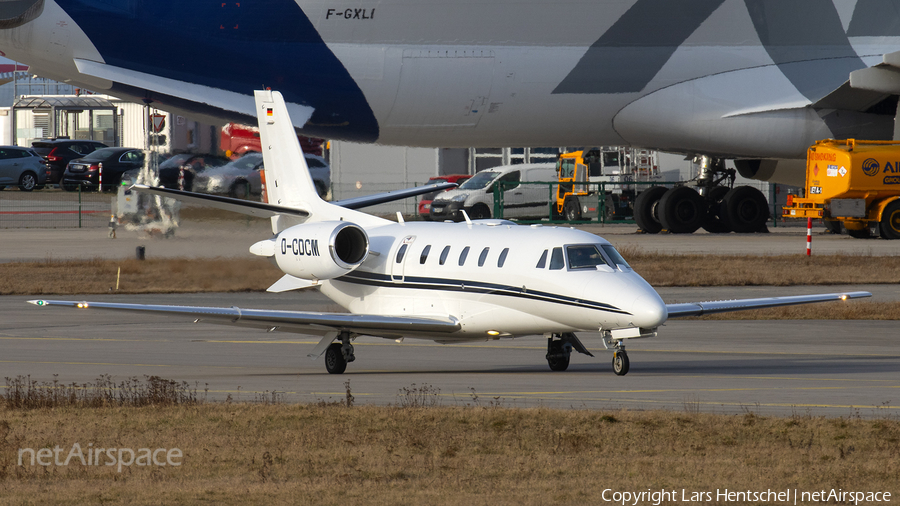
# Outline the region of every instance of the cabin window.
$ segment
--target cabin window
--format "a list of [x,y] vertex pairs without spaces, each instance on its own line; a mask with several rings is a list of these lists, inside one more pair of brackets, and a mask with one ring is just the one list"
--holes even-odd
[[430,251],[431,245],[427,245],[423,250],[420,256],[420,264],[425,264],[427,258]]
[[504,248],[499,256],[498,261],[498,265],[497,263],[498,268],[502,268],[504,264],[509,251],[509,248]]
[[470,249],[470,247],[466,246],[462,251],[460,254],[458,264],[459,266],[463,266],[467,257],[467,255]]
[[403,244],[398,251],[396,258],[396,263],[401,263],[404,257],[406,251],[408,247],[408,244]]
[[489,252],[490,247],[485,247],[479,256],[478,262],[478,266],[481,267],[483,266],[485,262]]
[[569,269],[592,269],[599,265],[608,265],[606,261],[598,249],[596,245],[589,244],[587,245],[572,245],[566,247],[566,254],[568,261]]
[[562,248],[558,247],[557,248],[553,248],[550,261],[550,270],[559,270],[565,268],[565,263]]
[[450,250],[451,247],[448,245],[443,249],[439,258],[439,264],[443,266],[449,254]]
[[624,268],[630,268],[630,266],[614,247],[608,244],[606,245],[601,245],[601,247],[608,256],[612,262],[614,262],[618,266]]
[[548,250],[544,250],[536,266],[536,268],[541,269],[545,268],[547,258]]

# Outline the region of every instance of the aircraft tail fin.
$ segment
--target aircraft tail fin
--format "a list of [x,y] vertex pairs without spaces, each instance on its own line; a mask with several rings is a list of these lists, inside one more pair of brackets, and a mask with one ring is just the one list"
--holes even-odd
[[[278,92],[267,90],[255,90],[255,97],[264,165],[265,191],[268,203],[274,205],[308,210],[316,220],[329,219],[328,212],[331,206],[319,197],[315,187],[282,95]],[[278,227],[273,221],[273,229]]]

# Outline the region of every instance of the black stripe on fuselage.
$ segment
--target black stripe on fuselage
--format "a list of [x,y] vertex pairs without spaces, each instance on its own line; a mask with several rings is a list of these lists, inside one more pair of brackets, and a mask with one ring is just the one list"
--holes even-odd
[[390,275],[355,271],[332,280],[355,284],[382,287],[435,290],[454,292],[478,293],[527,299],[560,304],[621,314],[631,315],[627,312],[611,305],[542,291],[529,290],[524,287],[474,281],[443,278],[405,276],[402,282],[393,281]]

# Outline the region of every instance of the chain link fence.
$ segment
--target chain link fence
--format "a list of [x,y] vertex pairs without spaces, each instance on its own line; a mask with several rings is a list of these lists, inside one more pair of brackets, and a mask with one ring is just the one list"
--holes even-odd
[[50,189],[28,192],[8,188],[0,192],[0,228],[95,228],[108,226],[111,212],[111,203],[115,198],[115,194],[81,191],[68,192],[56,189]]

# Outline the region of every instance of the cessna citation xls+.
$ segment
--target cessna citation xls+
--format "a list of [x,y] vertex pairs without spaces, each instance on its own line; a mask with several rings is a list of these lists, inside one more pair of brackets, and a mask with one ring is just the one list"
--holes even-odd
[[275,292],[316,287],[350,313],[323,313],[216,307],[197,307],[44,300],[29,301],[35,305],[155,312],[188,317],[205,322],[323,336],[309,356],[315,359],[324,353],[327,371],[340,374],[355,357],[351,341],[361,335],[398,339],[404,337],[427,339],[443,343],[542,335],[548,338],[547,362],[552,370],[566,370],[572,350],[592,356],[574,332],[600,332],[604,346],[613,352],[613,370],[620,375],[628,373],[629,363],[624,344],[628,339],[653,337],[666,319],[719,312],[868,297],[868,292],[855,292],[666,305],[652,287],[633,270],[609,242],[593,234],[573,229],[535,225],[525,226],[502,220],[465,221],[461,223],[393,222],[355,210],[360,207],[397,198],[404,192],[329,203],[318,197],[281,94],[270,91],[255,92],[267,186],[267,202],[260,203],[160,188],[135,186],[139,191],[271,219],[274,236],[250,246],[251,253],[272,259],[285,275],[268,289]]

